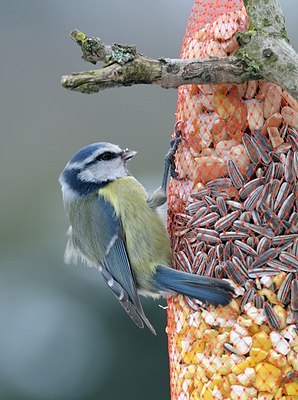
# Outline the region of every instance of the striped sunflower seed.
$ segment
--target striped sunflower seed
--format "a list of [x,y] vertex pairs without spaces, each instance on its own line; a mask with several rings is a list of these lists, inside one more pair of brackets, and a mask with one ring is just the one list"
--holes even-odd
[[255,209],[260,200],[261,193],[263,192],[264,185],[260,185],[262,186],[259,186],[250,193],[247,197],[244,203],[244,208],[249,211],[251,211]]
[[188,220],[187,226],[194,226],[199,223],[200,219],[206,215],[209,211],[207,207],[202,207],[193,215],[189,221]]
[[254,300],[254,304],[257,309],[262,309],[264,306],[265,299],[264,296],[257,294],[256,294],[253,300]]
[[235,283],[240,285],[244,285],[246,279],[240,271],[236,269],[233,263],[229,261],[227,261],[226,264],[226,273],[229,279],[230,279],[235,282]]
[[199,200],[202,200],[205,196],[210,194],[210,190],[208,189],[203,189],[199,192],[195,192],[190,194],[191,198]]
[[294,154],[292,150],[290,150],[287,154],[286,158],[285,167],[285,172],[284,176],[286,181],[291,183],[292,182],[293,182],[295,178],[295,174],[293,164]]
[[263,178],[256,178],[248,182],[244,185],[242,187],[239,191],[239,194],[242,199],[246,199],[253,191],[263,183]]
[[258,268],[274,259],[278,256],[278,252],[277,249],[273,248],[269,248],[269,249],[260,254],[258,258],[253,262],[252,266],[253,270],[254,268]]
[[281,323],[279,318],[275,312],[272,306],[267,302],[265,302],[264,307],[264,311],[268,321],[268,325],[269,325],[271,329],[275,330],[279,330],[281,326]]
[[266,237],[262,237],[259,242],[257,246],[257,253],[259,254],[263,253],[271,247],[271,243],[272,243],[271,239],[270,239]]
[[218,211],[221,217],[224,217],[228,212],[227,208],[226,203],[223,197],[219,196],[216,200],[216,204],[218,209]]
[[241,212],[238,210],[236,210],[231,213],[226,215],[215,222],[214,227],[218,232],[223,231],[231,227],[234,220],[235,220],[239,217]]
[[233,226],[237,229],[238,229],[242,232],[248,233],[248,235],[251,231],[264,236],[270,239],[274,237],[275,234],[274,233],[271,228],[267,228],[267,227],[253,225],[253,224],[242,221],[236,220],[235,222],[234,220]]
[[267,149],[262,146],[255,138],[251,137],[251,144],[255,147],[259,157],[262,161],[264,164],[268,165],[272,160],[270,153],[267,150]]
[[197,239],[205,242],[205,243],[213,245],[220,244],[220,239],[217,237],[213,235],[198,233],[197,235]]
[[280,218],[269,208],[262,205],[260,208],[260,209],[262,212],[264,218],[269,225],[274,231],[274,232],[278,234],[282,232],[283,227],[282,227]]
[[243,210],[244,208],[242,204],[242,203],[235,201],[231,200],[227,200],[226,203],[229,208],[233,210]]
[[239,271],[244,278],[248,278],[247,269],[246,265],[237,257],[235,256],[232,257],[232,262],[234,266],[235,270]]
[[220,264],[218,264],[215,268],[214,272],[215,278],[220,279],[222,279],[224,276],[224,269],[222,265]]
[[279,180],[283,179],[284,175],[284,165],[282,163],[278,162],[279,163],[275,163],[275,167],[274,176],[275,179]]
[[[186,208],[186,212],[187,210],[191,216],[192,215],[196,212],[203,207],[206,207],[206,205],[205,201],[201,200],[195,202],[193,202],[189,204]],[[177,214],[176,215],[177,217]]]
[[234,347],[233,346],[233,345],[227,342],[223,344],[224,349],[229,353],[238,355],[239,356],[241,355],[238,350]]
[[272,181],[273,181],[275,175],[275,171],[276,163],[272,162],[273,163],[270,163],[267,169],[264,179],[264,183],[268,183]]
[[298,311],[298,279],[294,279],[291,284],[291,309],[294,311]]
[[232,186],[232,182],[231,179],[227,178],[218,178],[213,180],[212,180],[207,183],[206,186],[208,188],[211,190],[214,189],[226,189],[231,187]]
[[244,253],[249,254],[253,256],[258,256],[258,254],[252,247],[245,243],[239,240],[235,240],[235,245],[237,245]]
[[217,258],[220,263],[224,261],[227,261],[225,260],[224,259],[224,245],[222,244],[220,244],[216,246],[216,254]]
[[270,276],[277,275],[281,272],[277,270],[278,269],[267,267],[263,268],[255,268],[251,270],[248,271],[248,276],[253,279],[260,278],[264,276]]
[[198,224],[201,227],[210,226],[214,225],[214,224],[220,217],[218,213],[212,212],[210,213],[209,213],[199,219]]
[[245,133],[242,138],[242,141],[247,154],[247,155],[252,162],[252,163],[257,164],[259,163],[259,160],[260,158],[258,154],[257,150],[255,146],[252,142],[251,137],[247,134]]
[[285,200],[288,196],[290,192],[290,186],[288,182],[283,182],[276,197],[276,199],[274,205],[274,211],[276,212],[282,205]]
[[280,261],[275,259],[276,260],[274,260],[267,262],[267,264],[270,268],[274,268],[276,271],[281,272],[279,271],[288,272],[296,272],[296,271],[292,266],[288,266],[288,265]]
[[287,305],[290,301],[290,295],[291,283],[294,277],[295,276],[291,273],[289,273],[285,278],[282,283],[277,293],[277,299],[282,303],[285,305]]
[[281,219],[287,219],[290,217],[295,200],[295,193],[291,193],[284,201],[279,210],[277,216]]
[[288,242],[293,242],[297,237],[298,239],[298,234],[292,234],[290,235],[282,235],[276,236],[272,239],[272,243],[274,246],[279,245],[281,245]]
[[250,302],[254,302],[253,301],[255,294],[256,293],[254,288],[252,287],[250,287],[246,292],[243,297],[241,303],[241,310],[243,313],[245,305]]
[[264,149],[265,149],[269,152],[273,151],[273,148],[271,143],[269,139],[264,135],[263,136],[259,130],[255,130],[253,134],[254,137],[258,144]]
[[298,178],[298,152],[296,151],[294,152],[293,161],[293,168],[296,178]]
[[298,223],[298,213],[296,212],[292,212],[292,213],[289,219],[289,223],[292,225],[297,225]]
[[254,224],[259,226],[263,223],[262,222],[259,212],[256,210],[252,210],[252,213],[251,214]]
[[292,247],[291,253],[295,256],[298,257],[298,240],[297,238],[294,242],[293,246]]
[[242,221],[246,222],[250,222],[252,217],[252,212],[250,211],[244,211],[246,212],[241,212],[243,213],[239,216],[239,220]]
[[225,231],[227,232],[220,233],[219,238],[224,241],[227,240],[231,240],[247,238],[249,235],[245,233],[241,232],[231,231]]
[[298,268],[298,260],[296,256],[292,254],[285,251],[284,251],[280,253],[279,258],[281,262],[285,263],[288,267],[293,268],[293,272],[295,269],[297,272]]
[[231,159],[227,161],[227,165],[228,173],[230,177],[231,181],[236,188],[239,189],[245,184],[245,180],[242,174],[239,169],[235,163],[232,159]]

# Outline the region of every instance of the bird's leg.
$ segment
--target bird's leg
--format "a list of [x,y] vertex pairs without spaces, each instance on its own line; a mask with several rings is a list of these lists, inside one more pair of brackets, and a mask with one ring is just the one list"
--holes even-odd
[[177,171],[175,169],[174,157],[177,150],[179,144],[183,139],[181,135],[181,130],[177,129],[181,122],[182,121],[178,121],[175,126],[175,138],[170,141],[170,148],[168,152],[165,156],[164,163],[164,170],[163,174],[161,187],[160,187],[149,197],[147,201],[149,206],[153,209],[163,205],[167,200],[167,194],[169,175],[175,179],[179,179]]

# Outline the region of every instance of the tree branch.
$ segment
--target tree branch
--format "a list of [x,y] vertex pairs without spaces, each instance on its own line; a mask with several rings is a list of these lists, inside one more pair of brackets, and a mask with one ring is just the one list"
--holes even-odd
[[283,15],[277,0],[264,1],[260,0],[243,0],[249,17],[249,28],[247,32],[238,34],[238,40],[240,47],[233,57],[186,60],[164,58],[160,59],[152,59],[137,52],[134,46],[116,44],[107,46],[100,38],[87,36],[78,30],[71,32],[71,37],[82,49],[82,58],[94,64],[103,61],[103,69],[75,73],[62,77],[62,84],[65,88],[84,93],[95,93],[107,88],[122,86],[130,86],[136,84],[155,84],[165,88],[176,88],[181,85],[196,84],[242,83],[249,80],[264,79],[273,82],[282,87],[298,100],[298,55],[290,44],[286,33]]

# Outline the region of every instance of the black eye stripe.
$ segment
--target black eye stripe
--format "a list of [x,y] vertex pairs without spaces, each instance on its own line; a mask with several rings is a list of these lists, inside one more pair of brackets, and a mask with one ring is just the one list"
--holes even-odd
[[107,151],[103,153],[102,153],[95,158],[91,161],[85,164],[85,168],[87,166],[89,166],[99,161],[108,161],[116,158],[120,156],[120,153],[116,153]]

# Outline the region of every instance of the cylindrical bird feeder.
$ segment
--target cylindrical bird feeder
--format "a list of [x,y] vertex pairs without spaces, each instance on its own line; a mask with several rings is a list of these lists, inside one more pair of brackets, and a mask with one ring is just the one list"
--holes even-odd
[[[298,211],[297,190],[298,168],[298,102],[274,83],[262,81],[251,81],[243,84],[199,85],[180,86],[178,93],[177,119],[184,139],[179,145],[175,161],[180,180],[171,180],[169,191],[169,227],[174,255],[174,267],[196,274],[228,280],[235,289],[235,297],[228,306],[213,307],[182,296],[174,296],[168,302],[168,333],[171,376],[171,400],[249,399],[286,400],[298,398],[298,327]],[[196,0],[187,25],[181,55],[184,59],[231,56],[239,48],[236,33],[247,29],[247,15],[241,0]]]

